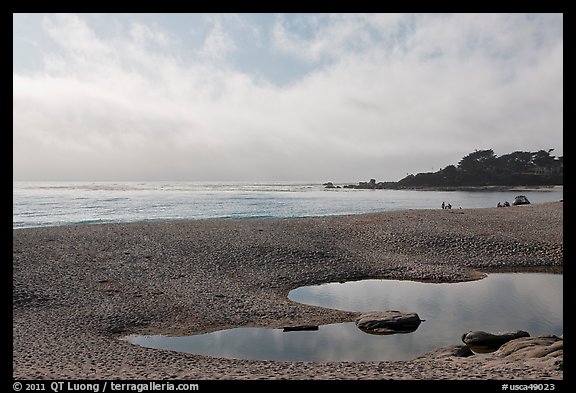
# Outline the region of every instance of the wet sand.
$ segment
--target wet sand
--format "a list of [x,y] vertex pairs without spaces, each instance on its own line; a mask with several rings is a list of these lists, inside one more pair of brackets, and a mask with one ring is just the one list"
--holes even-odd
[[563,379],[563,352],[515,355],[497,352],[486,356],[455,357],[447,347],[408,361],[310,363],[229,359],[145,348],[120,340],[130,333],[187,335],[235,327],[277,327],[351,321],[359,314],[294,303],[286,298],[289,291],[299,286],[365,278],[383,278],[443,282],[478,279],[489,271],[563,271],[563,202],[550,202],[508,208],[413,210],[360,215],[278,220],[204,220],[92,225],[13,230],[13,377],[20,379],[181,379],[196,380],[229,379],[531,379]]

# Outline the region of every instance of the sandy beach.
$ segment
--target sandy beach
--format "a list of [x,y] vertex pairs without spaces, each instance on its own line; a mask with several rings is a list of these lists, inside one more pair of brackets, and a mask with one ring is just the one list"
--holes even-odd
[[130,223],[19,229],[13,231],[13,377],[20,379],[176,379],[198,380],[227,379],[344,379],[563,380],[563,354],[561,345],[535,352],[496,352],[490,355],[462,357],[454,355],[452,348],[442,348],[408,361],[310,363],[229,359],[145,348],[120,340],[130,333],[185,335],[236,327],[280,327],[290,325],[321,324],[350,321],[359,314],[299,304],[287,299],[288,291],[300,286],[338,281],[377,278],[445,282],[480,279],[485,272],[530,271],[563,272],[563,202],[550,202],[505,208],[414,210],[345,216],[272,220],[208,220]]

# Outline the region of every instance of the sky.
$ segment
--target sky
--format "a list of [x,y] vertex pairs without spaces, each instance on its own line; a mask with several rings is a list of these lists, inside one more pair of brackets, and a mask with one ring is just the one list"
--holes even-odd
[[453,164],[475,150],[492,149],[497,156],[517,151],[555,150],[550,154],[563,157],[563,14],[283,14],[34,14],[13,14],[13,180],[146,181],[368,181],[397,181],[409,174],[436,171]]

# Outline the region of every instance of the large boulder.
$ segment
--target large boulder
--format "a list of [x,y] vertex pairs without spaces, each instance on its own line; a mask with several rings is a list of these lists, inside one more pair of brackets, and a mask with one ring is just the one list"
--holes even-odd
[[416,330],[422,321],[419,317],[417,313],[412,312],[406,313],[394,310],[388,311],[375,311],[362,314],[355,321],[358,328],[367,333],[381,335],[400,333],[408,333]]
[[495,356],[499,356],[514,360],[532,358],[563,358],[563,336],[547,335],[540,335],[542,336],[529,337],[525,337],[503,344],[494,354]]
[[490,333],[483,331],[472,331],[462,334],[462,341],[476,353],[486,353],[495,351],[500,348],[504,344],[514,339],[531,336],[528,332],[520,330],[509,332]]

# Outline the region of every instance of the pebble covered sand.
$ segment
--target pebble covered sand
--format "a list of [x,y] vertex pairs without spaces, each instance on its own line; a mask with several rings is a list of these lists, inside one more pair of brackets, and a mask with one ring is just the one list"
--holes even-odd
[[500,351],[484,356],[455,357],[453,348],[442,348],[410,361],[312,363],[229,359],[145,348],[120,340],[130,333],[187,335],[235,327],[276,327],[353,321],[359,314],[295,303],[286,298],[290,290],[300,286],[329,282],[373,278],[450,282],[478,279],[487,271],[543,271],[559,273],[563,272],[563,205],[562,201],[503,208],[399,211],[360,215],[276,220],[225,220],[153,222],[13,229],[13,377],[19,379],[168,379],[202,380],[223,379],[340,379],[483,380],[488,379],[563,380],[563,338],[553,351],[511,356]]

